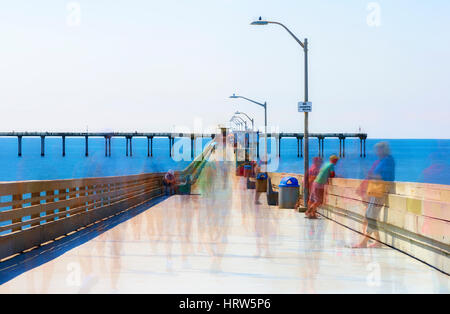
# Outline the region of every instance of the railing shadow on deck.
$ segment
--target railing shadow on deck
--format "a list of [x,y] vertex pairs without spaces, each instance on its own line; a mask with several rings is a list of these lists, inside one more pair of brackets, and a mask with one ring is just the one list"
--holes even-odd
[[135,207],[119,213],[108,219],[100,221],[89,227],[82,228],[81,230],[45,245],[36,248],[28,252],[20,254],[10,259],[5,261],[0,264],[0,285],[1,285],[30,270],[40,266],[85,243],[95,238],[120,224],[129,220],[170,197],[162,195],[152,199]]

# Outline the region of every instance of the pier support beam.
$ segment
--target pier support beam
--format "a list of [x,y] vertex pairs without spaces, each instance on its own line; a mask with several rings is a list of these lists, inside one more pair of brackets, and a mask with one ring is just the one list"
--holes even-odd
[[300,144],[300,139],[301,138],[297,137],[297,157],[300,157],[300,145],[299,142]]
[[342,157],[346,158],[345,157],[345,136],[342,140]]
[[322,138],[322,146],[321,150],[322,154],[322,159],[324,156],[324,138]]
[[365,159],[366,155],[366,140],[364,137],[363,144],[363,156]]
[[191,159],[194,159],[194,145],[195,137],[192,133],[191,135]]
[[129,154],[129,146],[128,141],[129,143],[129,139],[130,138],[126,137],[126,156],[130,155]]
[[21,157],[22,155],[22,136],[18,136],[18,156]]
[[301,149],[300,154],[301,154],[300,157],[303,158],[303,147],[304,149],[303,144],[303,138],[300,138],[300,145]]
[[172,157],[172,137],[169,136],[169,157]]
[[45,136],[41,136],[41,155],[42,157],[45,156]]
[[66,141],[65,143],[66,136],[62,136],[62,155],[64,158],[66,154],[65,150],[66,146]]
[[360,139],[360,157],[362,157],[362,145],[363,147],[362,141],[363,141],[361,137]]
[[130,151],[130,157],[132,157],[132,137],[129,137],[129,141]]
[[280,159],[281,155],[281,137],[279,137],[278,140],[278,156]]
[[87,158],[89,154],[88,147],[88,137],[86,134],[85,139],[85,155]]
[[260,143],[260,139],[259,130],[257,133],[257,158],[259,159],[260,154],[259,153]]
[[108,138],[109,137],[105,136],[105,157],[109,156],[108,155]]
[[321,140],[319,136],[318,141],[318,155],[320,158],[321,154]]
[[151,136],[150,139],[150,156],[153,157],[153,136]]

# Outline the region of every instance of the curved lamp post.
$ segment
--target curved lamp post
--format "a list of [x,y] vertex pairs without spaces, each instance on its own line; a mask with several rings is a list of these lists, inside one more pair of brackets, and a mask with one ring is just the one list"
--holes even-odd
[[244,125],[244,131],[248,130],[247,125],[247,121],[246,121],[242,118],[240,116],[234,115],[233,117],[239,121]]
[[[273,21],[262,20],[260,16],[259,20],[252,22],[251,25],[262,25],[275,24],[280,26],[284,28],[296,41],[303,49],[304,53],[304,102],[307,103],[308,101],[308,41],[306,37],[303,42],[296,37],[286,26],[281,23]],[[304,114],[304,181],[305,183],[309,182],[308,174],[309,170],[309,145],[308,122],[308,112],[305,111]],[[308,197],[309,193],[307,184],[304,184],[304,203],[306,208],[308,205]]]
[[238,119],[237,119],[234,115],[230,121],[235,123],[238,127],[238,130],[241,130],[243,126],[243,123]]
[[[241,98],[253,103],[254,103],[264,108],[265,118],[265,162],[267,166],[268,159],[267,154],[267,143],[268,145],[267,138],[267,102],[261,103],[258,102],[251,99],[233,94],[233,95],[229,97],[233,99]],[[267,171],[267,167],[266,166],[266,171]]]
[[238,115],[240,114],[245,116],[252,124],[252,131],[254,131],[254,119],[250,118],[246,113],[238,111],[236,111],[235,114]]

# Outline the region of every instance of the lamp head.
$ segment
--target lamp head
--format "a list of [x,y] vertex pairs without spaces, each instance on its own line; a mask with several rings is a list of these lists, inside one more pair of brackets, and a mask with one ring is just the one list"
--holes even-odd
[[236,96],[233,92],[233,95],[231,96],[228,97],[230,98],[238,98],[238,96]]
[[261,19],[263,18],[259,17],[259,19],[256,21],[254,21],[250,24],[253,25],[267,25],[269,22]]

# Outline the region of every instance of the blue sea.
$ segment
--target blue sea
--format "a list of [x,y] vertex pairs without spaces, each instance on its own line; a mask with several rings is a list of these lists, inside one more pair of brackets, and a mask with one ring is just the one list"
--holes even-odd
[[[167,138],[155,138],[153,142],[153,157],[147,157],[147,138],[133,138],[133,156],[127,158],[125,154],[126,149],[125,138],[112,138],[111,157],[105,157],[104,138],[89,138],[89,157],[85,156],[85,138],[66,138],[66,156],[62,158],[62,142],[61,138],[46,137],[45,154],[44,158],[40,156],[40,138],[24,137],[22,147],[22,157],[17,157],[17,138],[0,138],[0,181],[59,179],[124,175],[148,172],[163,172],[169,169],[180,170],[186,167],[190,161],[188,157],[178,162],[169,156],[169,143]],[[444,184],[450,184],[450,140],[388,139],[368,139],[366,143],[367,158],[360,158],[359,139],[346,139],[346,158],[341,158],[336,168],[336,174],[341,177],[352,178],[364,178],[376,158],[373,148],[377,142],[384,141],[389,143],[396,165],[396,181],[421,182]],[[283,138],[281,142],[281,158],[277,162],[276,172],[288,172],[303,173],[303,158],[297,158],[297,139]],[[333,154],[339,155],[339,139],[326,139],[324,143],[324,152],[325,158]],[[184,156],[190,156],[190,139],[176,139],[175,142],[185,149]],[[310,159],[318,155],[318,139],[310,139]],[[204,138],[202,145],[206,145],[210,139]],[[278,141],[272,141],[273,146]],[[197,154],[201,151],[196,149]]]

